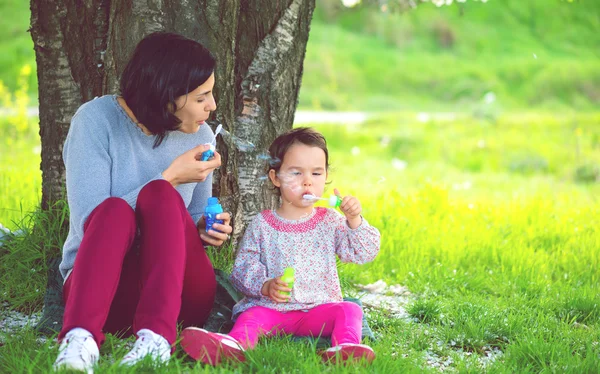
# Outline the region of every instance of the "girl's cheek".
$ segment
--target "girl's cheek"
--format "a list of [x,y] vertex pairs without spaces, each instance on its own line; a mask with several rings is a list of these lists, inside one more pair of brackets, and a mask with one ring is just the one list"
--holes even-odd
[[293,193],[296,193],[302,190],[300,184],[296,183],[284,183],[286,184],[282,184],[282,187],[287,190]]
[[281,175],[280,178],[281,182],[281,186],[282,188],[291,192],[295,192],[301,189],[301,186],[299,182],[295,176],[291,175]]

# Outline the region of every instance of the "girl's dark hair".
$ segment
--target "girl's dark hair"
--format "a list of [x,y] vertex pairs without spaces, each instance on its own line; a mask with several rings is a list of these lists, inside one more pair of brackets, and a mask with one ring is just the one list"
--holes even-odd
[[178,34],[165,32],[155,32],[147,36],[138,43],[120,78],[120,93],[138,121],[156,136],[154,147],[159,146],[170,131],[176,131],[182,123],[173,113],[176,108],[175,99],[192,91],[207,81],[215,69],[215,58],[202,44]]
[[[326,170],[329,170],[329,161],[326,140],[322,134],[312,128],[304,127],[300,127],[288,131],[280,135],[274,140],[269,148],[270,161],[269,162],[268,170],[274,169],[277,174],[279,172],[285,155],[291,146],[295,144],[300,143],[305,145],[319,148],[324,151],[326,160]],[[276,188],[277,192],[280,189]]]

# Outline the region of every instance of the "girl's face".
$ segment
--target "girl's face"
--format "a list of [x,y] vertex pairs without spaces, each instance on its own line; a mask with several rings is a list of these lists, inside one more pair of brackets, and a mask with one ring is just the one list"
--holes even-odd
[[290,204],[302,208],[312,206],[314,201],[303,199],[303,194],[310,194],[321,197],[324,191],[327,178],[326,161],[325,152],[320,148],[299,143],[291,146],[287,151],[284,156],[279,172],[276,173],[273,169],[269,171],[269,176],[273,184],[280,189],[282,199],[284,204]]
[[204,83],[186,95],[182,95],[175,100],[177,108],[173,114],[181,120],[179,131],[186,133],[196,133],[209,117],[211,112],[216,110],[216,103],[212,91],[215,83],[214,72]]

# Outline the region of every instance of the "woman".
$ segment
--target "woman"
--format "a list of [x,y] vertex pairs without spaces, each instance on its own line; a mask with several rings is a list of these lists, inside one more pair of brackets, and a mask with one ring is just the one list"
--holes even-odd
[[216,287],[214,272],[203,245],[221,246],[232,231],[228,212],[217,216],[225,222],[207,233],[202,213],[212,189],[212,171],[222,163],[218,153],[209,161],[199,161],[214,133],[204,122],[217,107],[213,96],[215,58],[201,44],[176,34],[160,32],[149,35],[138,44],[121,77],[119,95],[107,95],[83,104],[73,117],[63,151],[66,170],[67,193],[70,210],[70,231],[64,246],[60,270],[65,280],[63,288],[65,307],[63,328],[59,335],[60,353],[54,365],[56,369],[66,368],[91,372],[98,359],[98,348],[105,340],[103,332],[136,334],[137,340],[132,350],[120,362],[124,365],[133,365],[148,356],[161,362],[168,361],[175,340],[177,324],[202,326],[212,308]]

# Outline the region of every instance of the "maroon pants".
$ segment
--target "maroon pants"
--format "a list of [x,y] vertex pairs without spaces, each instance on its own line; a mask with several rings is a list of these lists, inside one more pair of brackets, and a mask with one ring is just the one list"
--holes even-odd
[[[79,327],[90,331],[99,346],[105,341],[104,332],[130,334],[145,328],[165,337],[171,344],[175,343],[177,323],[181,322],[183,326],[202,326],[208,317],[215,297],[216,282],[213,268],[203,246],[196,227],[179,194],[169,183],[163,180],[149,182],[140,192],[135,211],[122,199],[113,197],[107,199],[94,209],[84,225],[84,236],[78,251],[72,271],[63,287],[65,306],[63,326],[59,340],[70,330]],[[135,239],[139,230],[139,244]]]

